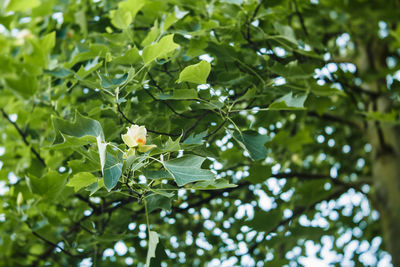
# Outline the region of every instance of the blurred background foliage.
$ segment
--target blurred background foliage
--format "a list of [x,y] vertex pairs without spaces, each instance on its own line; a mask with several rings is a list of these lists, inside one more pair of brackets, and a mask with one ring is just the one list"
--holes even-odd
[[[103,188],[93,194],[84,189],[77,192],[65,184],[77,173],[97,171],[98,167],[89,165],[78,151],[95,152],[96,145],[53,147],[57,132],[51,120],[52,115],[72,121],[77,112],[100,122],[107,142],[123,143],[120,136],[131,123],[145,125],[153,143],[174,147],[171,157],[184,153],[208,157],[202,167],[212,169],[218,177],[238,186],[219,190],[194,190],[189,186],[181,187],[173,196],[154,198],[149,216],[151,227],[161,237],[152,266],[322,266],[326,265],[361,266],[389,266],[391,262],[399,264],[400,227],[393,224],[400,214],[397,132],[399,121],[399,62],[400,52],[399,1],[361,0],[223,0],[219,1],[199,0],[120,0],[0,0],[0,158],[0,266],[127,266],[145,266],[148,240],[144,205],[132,197],[122,194],[126,188],[122,181],[111,193]],[[183,68],[205,61],[212,65],[209,77],[196,68],[185,81]],[[135,173],[137,184],[147,185],[152,179],[144,171]]]

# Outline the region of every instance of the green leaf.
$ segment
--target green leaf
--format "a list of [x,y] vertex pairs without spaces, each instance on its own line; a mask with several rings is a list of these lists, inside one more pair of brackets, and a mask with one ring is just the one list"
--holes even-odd
[[153,231],[149,231],[149,242],[147,255],[146,262],[146,267],[149,267],[151,258],[152,258],[156,257],[155,253],[157,245],[159,242],[159,238],[157,232]]
[[73,176],[66,185],[74,188],[74,191],[77,192],[81,189],[86,187],[96,182],[97,182],[97,178],[95,176],[88,172],[82,172]]
[[97,58],[95,57],[104,58],[109,51],[109,47],[103,44],[98,44],[94,43],[89,45],[89,48],[80,49],[76,48],[72,54],[73,56],[72,60],[69,62],[64,64],[65,68],[72,68],[75,64],[80,62],[85,61],[92,59],[93,59]]
[[243,148],[249,153],[251,158],[254,160],[258,160],[263,159],[267,156],[267,151],[264,145],[266,142],[270,140],[269,136],[259,134],[259,133],[254,131],[248,130],[249,131],[240,132],[242,133],[236,131],[232,133],[231,133],[234,138],[240,145]]
[[230,182],[225,179],[218,179],[214,180],[208,181],[203,181],[195,183],[192,187],[191,185],[191,189],[200,190],[217,190],[221,189],[232,188],[237,187],[237,185],[229,183]]
[[201,169],[201,166],[205,159],[205,158],[199,156],[193,155],[186,155],[186,156],[168,161],[164,162],[164,165],[171,174],[175,180],[178,186],[183,186],[189,183],[197,181],[209,180],[213,179],[215,175],[209,170]]
[[9,88],[15,91],[21,95],[26,98],[33,96],[36,92],[38,88],[38,84],[37,79],[35,76],[28,74],[23,71],[23,72],[19,74],[19,76],[9,78],[5,79],[7,84]]
[[122,173],[122,169],[123,163],[109,153],[107,153],[106,158],[106,160],[104,168],[104,184],[108,191],[111,191],[117,184],[120,177]]
[[117,78],[111,79],[103,75],[100,75],[101,80],[101,84],[102,88],[111,89],[111,88],[115,88],[125,83],[128,78],[129,73],[125,73],[125,74]]
[[168,197],[158,194],[153,194],[147,197],[146,196],[146,200],[148,213],[150,213],[155,210],[158,209],[171,210],[171,199]]
[[115,10],[111,10],[110,13],[111,22],[116,28],[123,29],[127,29],[131,23],[133,19],[131,14],[132,13],[127,10],[119,9]]
[[11,0],[8,4],[6,10],[8,12],[17,12],[21,11],[23,12],[36,7],[40,5],[40,1],[38,0]]
[[274,22],[273,25],[275,29],[280,35],[284,37],[289,41],[295,44],[297,44],[297,42],[293,29],[289,26],[283,25],[277,22]]
[[51,75],[58,78],[65,78],[73,75],[74,73],[74,72],[68,69],[62,68],[56,68],[58,69],[48,70],[44,70],[44,73],[47,74]]
[[143,172],[143,174],[146,178],[151,180],[156,179],[162,179],[164,178],[169,179],[173,179],[172,175],[167,171],[163,170],[159,170],[157,171],[144,169]]
[[112,63],[126,65],[132,65],[142,61],[142,59],[136,46],[127,51],[121,56],[117,57],[114,59],[113,59]]
[[96,137],[100,136],[102,141],[104,140],[104,136],[102,128],[100,124],[97,120],[91,119],[82,115],[76,111],[75,120],[72,122],[55,117],[52,117],[53,124],[55,129],[59,131],[63,134],[71,136],[81,138],[79,137],[90,136]]
[[207,135],[208,131],[209,130],[206,130],[198,134],[193,133],[186,138],[186,139],[183,143],[183,144],[190,145],[201,145],[203,142],[203,138]]
[[184,81],[199,84],[203,84],[207,83],[207,78],[211,70],[211,66],[208,62],[203,60],[197,64],[189,66],[188,66],[181,71],[178,81],[179,83]]
[[56,171],[50,170],[47,174],[40,178],[32,177],[27,177],[27,183],[32,193],[37,194],[45,198],[54,199],[61,193],[65,186],[67,179],[67,174],[61,174]]
[[100,136],[97,136],[96,140],[97,140],[98,151],[100,160],[101,169],[103,174],[104,174],[104,169],[106,157],[106,153],[107,143],[106,143],[103,141],[102,141]]
[[250,221],[246,222],[246,226],[247,225],[257,231],[269,232],[269,231],[273,230],[282,219],[282,212],[280,209],[276,209],[268,211],[267,212],[263,210],[259,209],[255,211],[253,219]]
[[157,94],[157,98],[163,100],[174,100],[193,99],[197,99],[198,97],[197,91],[194,89],[178,89],[180,90],[175,90],[174,89],[173,94]]
[[160,39],[159,43],[152,44],[144,48],[142,56],[143,56],[144,62],[146,65],[153,61],[153,60],[161,58],[165,58],[168,54],[172,52],[180,46],[174,42],[173,39],[174,38],[174,34],[169,34],[171,35],[167,35]]
[[176,152],[182,149],[181,148],[179,141],[180,143],[181,136],[175,140],[175,141],[170,138],[172,137],[168,137],[168,139],[166,142],[162,142],[161,139],[161,137],[154,139],[153,138],[153,143],[157,145],[158,146],[154,149],[150,151],[150,156],[157,155],[162,153],[171,152]]
[[104,187],[104,181],[103,179],[99,179],[98,181],[90,185],[85,189],[90,192],[90,196],[94,195],[97,191]]
[[92,60],[94,61],[89,62],[84,66],[82,65],[76,74],[78,80],[82,81],[82,80],[90,74],[98,69],[103,65],[103,61],[98,62],[99,58],[100,57],[96,57]]
[[249,172],[249,176],[245,178],[245,179],[254,184],[262,183],[263,182],[269,178],[272,174],[271,170],[271,166],[269,166],[258,164],[254,164],[250,167]]
[[291,92],[273,102],[271,105],[269,105],[268,109],[273,110],[304,110],[304,103],[308,95],[304,93],[293,96],[293,92]]
[[142,41],[141,46],[145,47],[151,44],[156,40],[159,35],[161,31],[161,30],[158,25],[158,21],[156,20],[153,27],[151,28],[149,33],[147,34],[146,38]]

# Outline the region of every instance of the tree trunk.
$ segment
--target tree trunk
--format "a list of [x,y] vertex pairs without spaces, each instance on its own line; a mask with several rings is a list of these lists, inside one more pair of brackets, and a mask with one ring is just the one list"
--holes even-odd
[[[389,123],[373,122],[369,126],[369,133],[371,145],[373,146],[372,161],[373,178],[375,205],[380,214],[380,220],[384,243],[387,251],[391,253],[392,257],[392,262],[394,266],[400,266],[400,147],[399,145],[400,131],[398,126],[390,125]],[[390,101],[384,97],[380,97],[376,102],[376,110],[383,113],[387,112],[390,107]]]

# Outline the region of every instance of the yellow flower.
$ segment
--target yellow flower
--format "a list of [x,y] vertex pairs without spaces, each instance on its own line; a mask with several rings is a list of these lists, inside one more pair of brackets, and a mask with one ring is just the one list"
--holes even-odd
[[135,149],[136,147],[139,152],[146,152],[155,147],[157,146],[153,145],[146,145],[146,139],[147,131],[145,127],[144,126],[134,125],[129,126],[131,127],[127,127],[127,132],[126,134],[122,134],[121,136],[124,142],[129,148],[129,153],[127,154],[134,154]]

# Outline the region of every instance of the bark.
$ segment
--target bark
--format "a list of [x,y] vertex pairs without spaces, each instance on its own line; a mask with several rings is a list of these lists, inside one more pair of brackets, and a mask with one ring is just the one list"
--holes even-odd
[[[389,125],[388,123],[371,123],[369,129],[371,144],[373,147],[372,160],[373,178],[375,205],[380,214],[380,219],[384,243],[386,248],[392,254],[392,262],[394,266],[400,266],[400,148],[398,140],[400,136],[400,131],[398,126]],[[378,110],[382,111],[386,110],[390,102],[386,99],[378,99],[377,105]]]
[[[374,207],[380,212],[380,218],[381,230],[385,249],[392,255],[392,263],[395,267],[400,266],[400,141],[400,127],[392,123],[379,121],[372,121],[368,123],[368,134],[369,140],[373,148],[372,153],[372,169],[373,187],[372,194]],[[378,73],[385,68],[385,62],[389,48],[378,40],[371,40],[365,44],[358,43],[359,51],[358,60],[357,64],[361,73]],[[377,111],[383,114],[391,111],[392,105],[391,94],[386,88],[386,82],[384,77],[373,82],[368,83],[364,89],[375,94],[370,96],[369,111]]]

